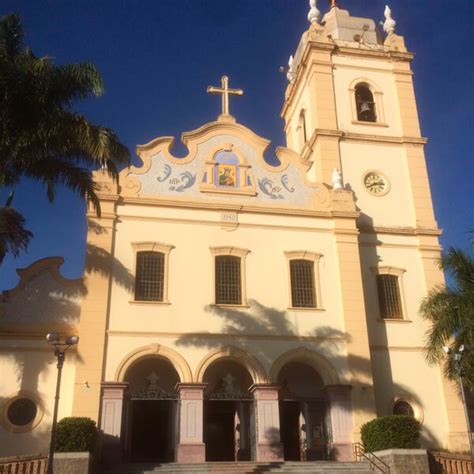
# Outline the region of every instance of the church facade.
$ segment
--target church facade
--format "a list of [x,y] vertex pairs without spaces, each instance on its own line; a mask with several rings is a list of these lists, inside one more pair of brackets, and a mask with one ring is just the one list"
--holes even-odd
[[20,271],[20,285],[4,293],[0,305],[1,353],[1,456],[32,453],[47,450],[56,378],[55,360],[43,337],[48,332],[80,335],[78,347],[68,352],[63,376],[59,416],[86,416],[96,420],[101,431],[100,449],[104,460],[175,462],[352,459],[352,443],[360,441],[360,425],[378,416],[407,413],[422,422],[422,446],[466,449],[468,441],[463,408],[454,385],[443,377],[441,369],[426,364],[423,347],[427,325],[418,314],[420,300],[444,278],[437,266],[440,233],[434,216],[419,124],[410,63],[412,58],[387,11],[383,39],[372,20],[352,16],[334,4],[321,21],[314,5],[308,16],[310,23],[290,61],[283,109],[287,145],[270,152],[270,143],[240,123],[229,113],[229,96],[242,93],[229,87],[227,78],[208,91],[222,95],[222,112],[217,119],[181,136],[188,153],[183,159],[172,156],[173,137],[160,137],[136,148],[143,165],[121,171],[118,185],[102,172],[95,172],[102,209],[101,218],[89,211],[85,277],[72,281],[60,276],[61,258],[44,259]]

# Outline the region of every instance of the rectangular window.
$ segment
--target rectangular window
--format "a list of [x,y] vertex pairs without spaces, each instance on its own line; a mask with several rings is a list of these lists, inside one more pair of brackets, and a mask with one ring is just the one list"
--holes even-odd
[[164,254],[160,252],[137,252],[135,290],[135,301],[163,301],[164,283]]
[[381,317],[385,319],[403,319],[403,315],[398,275],[377,275],[377,287],[379,304]]
[[311,308],[316,307],[315,282],[314,275],[314,262],[309,260],[290,260],[291,293],[292,297],[292,306],[294,307]]
[[241,258],[239,257],[224,255],[226,256],[215,256],[215,300],[216,304],[234,304],[238,305],[242,304],[241,283]]

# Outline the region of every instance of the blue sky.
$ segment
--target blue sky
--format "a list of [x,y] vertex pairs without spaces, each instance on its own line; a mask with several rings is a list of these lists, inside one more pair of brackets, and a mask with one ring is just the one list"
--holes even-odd
[[[230,75],[230,86],[245,89],[244,97],[231,100],[231,111],[237,119],[260,135],[272,140],[272,147],[285,144],[280,114],[286,81],[277,68],[286,64],[307,24],[308,0],[3,0],[0,5],[0,16],[14,11],[21,15],[26,33],[26,42],[39,55],[50,55],[58,63],[90,61],[96,64],[104,78],[106,93],[102,98],[83,102],[76,108],[91,120],[113,128],[131,151],[136,163],[135,146],[162,135],[180,136],[183,131],[191,130],[218,117],[220,99],[205,92],[208,85],[218,85],[222,74]],[[397,23],[397,33],[404,35],[408,48],[416,54],[413,64],[415,87],[423,136],[429,137],[426,153],[435,210],[439,226],[444,230],[441,240],[443,246],[468,246],[468,229],[474,229],[474,211],[472,139],[473,79],[472,32],[473,0],[393,0],[390,4]],[[19,279],[14,269],[25,267],[41,257],[60,255],[66,259],[62,269],[64,276],[77,277],[82,274],[85,248],[85,220],[83,204],[68,191],[59,192],[55,204],[49,204],[40,185],[26,181],[17,190],[14,204],[26,217],[28,227],[36,234],[27,253],[16,259],[7,258],[0,268],[0,290],[13,287]],[[339,0],[354,16],[383,19],[385,0]],[[327,8],[327,1],[318,0],[318,8],[324,12]],[[178,145],[173,153],[183,155],[185,150]],[[0,198],[5,200],[5,189]]]

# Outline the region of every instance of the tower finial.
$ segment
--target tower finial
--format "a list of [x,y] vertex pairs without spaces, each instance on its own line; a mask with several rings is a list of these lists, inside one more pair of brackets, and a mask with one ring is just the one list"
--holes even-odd
[[337,2],[337,0],[329,0],[330,5],[330,9],[335,8],[339,8],[339,6]]
[[309,0],[310,10],[307,17],[309,22],[312,24],[318,22],[320,18],[320,12],[317,8],[316,4],[316,0]]
[[288,65],[287,79],[290,84],[292,84],[295,82],[296,76],[296,74],[293,65],[294,59],[292,54],[289,58]]
[[385,21],[383,25],[383,28],[385,32],[389,35],[395,32],[396,22],[392,17],[392,13],[390,8],[387,4],[384,11]]

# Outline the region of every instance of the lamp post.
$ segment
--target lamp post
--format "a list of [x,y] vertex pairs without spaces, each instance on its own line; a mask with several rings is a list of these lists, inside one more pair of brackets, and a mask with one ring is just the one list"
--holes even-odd
[[453,356],[454,366],[455,370],[458,376],[460,385],[462,401],[465,415],[466,423],[469,439],[471,457],[474,461],[473,443],[472,434],[471,430],[469,417],[465,395],[463,383],[463,371],[461,365],[464,349],[465,351],[465,346],[462,344],[457,351],[453,351],[448,347],[444,345],[443,350],[448,356]]
[[68,336],[62,342],[58,333],[47,333],[46,340],[48,344],[54,347],[54,354],[57,359],[57,377],[55,398],[51,433],[50,446],[48,460],[47,474],[53,474],[53,464],[56,433],[57,417],[60,394],[60,389],[62,370],[64,364],[66,351],[72,346],[77,344],[79,340],[79,336]]

